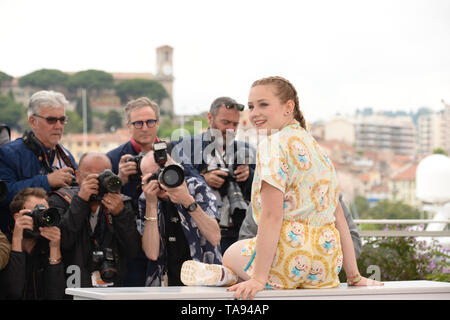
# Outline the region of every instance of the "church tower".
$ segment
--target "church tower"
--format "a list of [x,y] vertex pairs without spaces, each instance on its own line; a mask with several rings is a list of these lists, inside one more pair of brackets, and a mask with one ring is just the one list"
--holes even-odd
[[173,98],[173,83],[174,79],[173,72],[173,48],[167,45],[156,48],[157,71],[154,79],[161,83],[168,93],[169,97],[165,99],[161,102],[160,109],[163,115],[174,115]]

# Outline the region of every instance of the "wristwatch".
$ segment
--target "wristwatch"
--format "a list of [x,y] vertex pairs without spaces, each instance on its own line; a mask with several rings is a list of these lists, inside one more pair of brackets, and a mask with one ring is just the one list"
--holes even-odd
[[198,206],[198,203],[195,201],[187,207],[183,207],[189,212],[192,212],[196,210]]

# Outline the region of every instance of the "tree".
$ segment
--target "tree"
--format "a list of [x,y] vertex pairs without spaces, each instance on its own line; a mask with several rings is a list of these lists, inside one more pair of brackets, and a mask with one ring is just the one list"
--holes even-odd
[[9,81],[13,79],[13,77],[1,71],[0,72],[0,87],[4,82]]
[[82,133],[83,131],[83,121],[79,114],[75,111],[66,111],[66,113],[69,119],[68,123],[66,124],[64,129],[64,133]]
[[[355,198],[355,205],[358,215],[360,219],[419,219],[423,216],[423,212],[416,208],[406,204],[400,201],[394,202],[386,200],[380,201],[374,206],[370,208],[368,201],[363,197],[359,196]],[[381,230],[385,228],[385,225],[379,224],[364,224],[360,226],[365,230]]]
[[76,73],[71,76],[68,82],[68,88],[73,92],[80,88],[87,89],[90,93],[94,90],[99,90],[113,88],[114,86],[114,80],[112,75],[103,71],[95,70],[88,70],[82,71]]
[[[87,107],[86,105],[87,119],[87,131],[90,132],[92,128],[92,117],[93,119],[92,109],[90,105],[89,99],[89,95],[87,95],[86,99]],[[83,119],[83,107],[82,100],[81,96],[76,99],[76,106],[75,111],[77,112],[80,119]]]
[[107,113],[106,120],[105,128],[110,131],[112,132],[116,130],[117,129],[122,127],[122,118],[119,112],[115,111],[116,110],[112,110]]
[[134,99],[145,96],[156,102],[158,104],[160,104],[162,100],[168,96],[167,92],[162,85],[158,82],[153,80],[143,79],[131,79],[122,82],[115,87],[116,93],[119,97],[122,104],[126,104],[129,100]]
[[448,156],[448,153],[445,151],[446,150],[440,147],[436,148],[432,151],[432,154],[441,154],[447,156]]
[[7,96],[0,95],[0,107],[1,121],[10,127],[10,128],[14,128],[18,130],[22,130],[22,126],[23,122],[22,119],[25,118],[25,110],[24,106],[20,103],[15,102],[11,97]]
[[47,90],[53,87],[62,87],[66,88],[69,77],[67,74],[55,69],[40,69],[24,76],[19,79],[19,85],[22,87],[29,86]]

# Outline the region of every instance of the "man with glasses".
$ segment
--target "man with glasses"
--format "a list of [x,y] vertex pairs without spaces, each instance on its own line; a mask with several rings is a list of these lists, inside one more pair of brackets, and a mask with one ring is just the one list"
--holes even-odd
[[6,233],[13,222],[9,210],[9,204],[18,192],[28,187],[40,187],[48,191],[70,186],[74,181],[74,172],[77,167],[75,160],[71,153],[59,143],[64,131],[68,118],[65,113],[68,102],[63,94],[55,91],[39,91],[31,96],[28,108],[28,121],[31,131],[26,131],[22,137],[0,147],[0,179],[6,183],[8,191],[5,200],[0,203],[0,229]]
[[227,247],[238,239],[239,230],[244,216],[233,215],[227,193],[230,173],[235,174],[233,179],[238,185],[246,202],[250,201],[252,180],[254,175],[256,150],[243,141],[235,141],[235,134],[239,123],[240,113],[244,109],[244,105],[237,103],[234,99],[227,97],[219,97],[212,102],[208,116],[209,128],[204,133],[182,139],[173,146],[172,156],[186,168],[190,168],[188,164],[192,165],[197,174],[201,174],[216,196],[221,217],[220,223],[221,229],[221,249],[223,254]]
[[[121,193],[131,197],[134,210],[136,215],[138,211],[138,198],[142,192],[140,174],[139,161],[129,161],[141,153],[146,153],[151,150],[153,143],[159,141],[157,134],[159,127],[159,106],[154,102],[146,97],[141,97],[137,99],[129,101],[125,108],[126,124],[129,130],[131,137],[129,141],[110,151],[107,154],[111,161],[112,165],[112,171],[119,176],[122,182],[122,189]],[[141,249],[140,255],[128,261],[128,273],[125,280],[124,286],[144,286],[147,259]]]

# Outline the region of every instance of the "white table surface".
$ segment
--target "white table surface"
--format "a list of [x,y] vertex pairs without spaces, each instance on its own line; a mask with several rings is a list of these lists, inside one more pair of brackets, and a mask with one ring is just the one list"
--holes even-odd
[[[317,300],[322,299],[350,299],[354,300],[367,299],[375,300],[378,299],[439,299],[450,300],[450,283],[445,282],[427,281],[389,281],[383,282],[385,286],[355,287],[349,287],[345,284],[341,284],[339,287],[331,289],[308,289],[286,290],[267,290],[259,292],[254,299],[304,300],[311,299]],[[234,298],[232,292],[227,292],[225,287],[196,287],[139,287],[95,288],[67,288],[66,293],[74,296],[74,299],[126,300],[171,300],[175,299],[188,300],[214,300],[216,299],[225,300]]]

